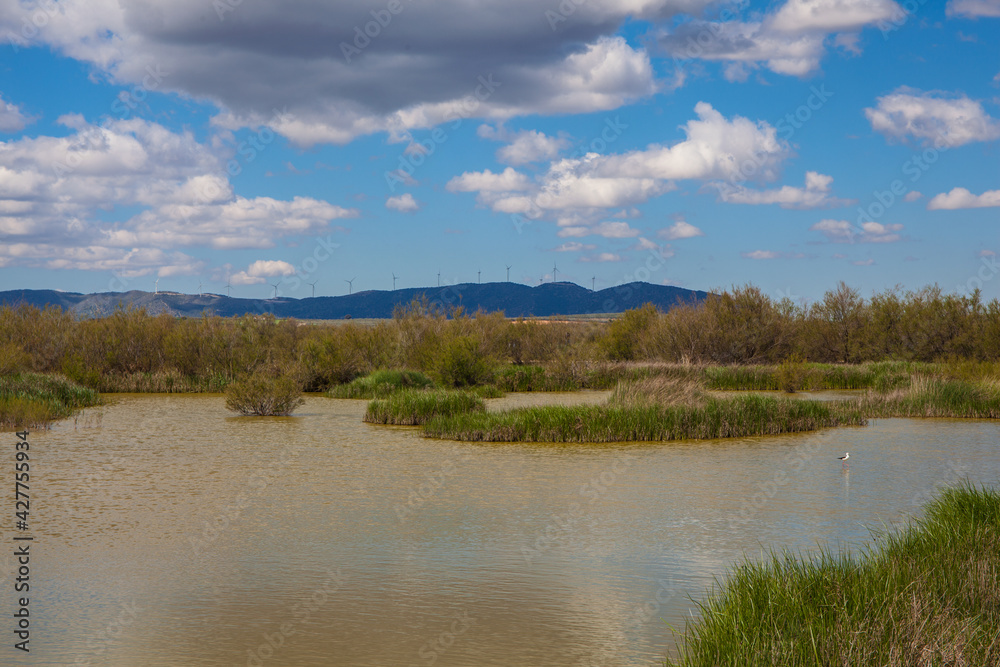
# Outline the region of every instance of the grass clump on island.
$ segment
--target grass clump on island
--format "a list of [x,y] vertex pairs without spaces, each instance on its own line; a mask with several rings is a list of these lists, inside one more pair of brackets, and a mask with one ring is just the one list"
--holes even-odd
[[425,424],[424,431],[428,437],[469,441],[514,442],[595,442],[662,441],[688,439],[709,439],[799,432],[840,425],[864,425],[865,419],[858,411],[834,404],[772,397],[755,394],[721,398],[709,396],[701,384],[677,378],[651,378],[639,382],[620,384],[605,405],[589,406],[552,406],[517,409],[499,412],[460,412],[436,417]]
[[101,400],[99,393],[80,385],[62,376],[53,374],[23,373],[15,375],[0,377],[0,428],[6,429],[27,428],[47,428],[53,421],[71,416],[76,410],[100,404]]
[[369,404],[363,420],[372,424],[417,425],[423,424],[436,417],[444,417],[459,414],[477,414],[485,411],[485,405],[482,399],[471,392],[451,390],[404,390],[395,393],[384,399],[376,399]]
[[291,374],[261,370],[247,376],[230,384],[226,389],[226,407],[245,416],[288,416],[303,403],[301,381]]
[[1000,493],[993,489],[965,487],[947,490],[925,507],[924,517],[901,531],[881,535],[875,548],[859,556],[826,552],[810,557],[786,553],[774,554],[763,562],[746,562],[736,567],[701,606],[701,619],[688,627],[678,660],[666,662],[675,667],[863,665],[905,666],[912,665],[1000,665]]

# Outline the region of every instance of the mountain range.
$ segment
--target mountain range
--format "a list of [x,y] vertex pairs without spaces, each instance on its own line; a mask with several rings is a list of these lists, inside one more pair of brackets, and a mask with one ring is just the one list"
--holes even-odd
[[410,288],[391,291],[364,291],[348,295],[305,298],[246,299],[214,294],[191,295],[174,292],[148,292],[138,291],[86,294],[49,290],[13,290],[0,292],[0,305],[30,304],[41,308],[51,304],[85,317],[98,317],[109,314],[119,305],[145,308],[151,314],[167,313],[177,316],[200,316],[203,312],[223,316],[272,313],[279,318],[315,319],[390,318],[396,307],[426,296],[431,306],[448,312],[461,305],[467,314],[481,309],[488,312],[503,311],[507,317],[618,313],[650,303],[665,311],[680,303],[696,303],[705,299],[707,292],[635,282],[598,291],[588,290],[574,283],[554,282],[532,287],[516,283],[503,282],[481,284],[471,283],[442,287]]

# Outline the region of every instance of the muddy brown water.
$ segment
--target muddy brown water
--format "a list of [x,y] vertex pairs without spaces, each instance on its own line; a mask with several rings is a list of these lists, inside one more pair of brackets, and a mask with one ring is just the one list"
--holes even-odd
[[[31,654],[13,650],[13,557],[0,557],[6,641],[0,663],[43,665],[162,665],[543,666],[654,665],[674,648],[672,628],[682,628],[709,586],[743,555],[755,557],[769,547],[809,550],[820,544],[856,549],[869,542],[869,527],[901,522],[937,489],[963,479],[994,484],[1000,479],[1000,423],[950,420],[880,420],[865,428],[832,429],[811,434],[718,441],[612,445],[468,444],[423,439],[415,428],[369,426],[361,421],[366,402],[311,397],[293,418],[231,417],[219,396],[127,395],[102,410],[104,415],[61,422],[48,432],[32,433]],[[494,407],[603,400],[600,393],[514,396],[493,402]],[[852,452],[847,470],[835,457]]]

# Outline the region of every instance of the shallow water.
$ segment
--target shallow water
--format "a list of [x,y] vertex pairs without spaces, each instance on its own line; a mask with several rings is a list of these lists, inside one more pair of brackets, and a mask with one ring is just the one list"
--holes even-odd
[[[465,444],[423,439],[417,429],[362,424],[365,402],[310,397],[294,418],[229,417],[220,396],[120,396],[99,421],[62,422],[47,432],[32,433],[31,655],[2,648],[2,664],[185,665],[651,665],[670,651],[674,640],[667,624],[680,628],[708,587],[738,558],[772,546],[806,550],[823,543],[857,547],[869,541],[868,527],[895,523],[914,513],[935,488],[964,479],[995,484],[1000,478],[1000,423],[953,420],[879,420],[868,427],[833,429],[813,434],[718,441],[623,445]],[[596,394],[511,396],[496,403],[591,401]],[[3,561],[2,607],[12,631],[12,558]],[[849,470],[835,458],[850,450]]]

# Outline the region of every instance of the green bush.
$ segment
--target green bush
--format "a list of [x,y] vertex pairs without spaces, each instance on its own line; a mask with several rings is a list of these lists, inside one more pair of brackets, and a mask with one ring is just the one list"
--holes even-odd
[[414,388],[418,389],[429,388],[433,386],[433,381],[425,375],[417,371],[401,370],[379,370],[361,378],[356,379],[347,384],[333,387],[326,394],[332,398],[355,399],[369,399],[385,397],[397,391]]
[[487,383],[493,374],[494,360],[480,351],[480,344],[476,337],[469,335],[462,335],[446,341],[442,342],[435,364],[435,374],[441,385],[449,387],[460,387],[473,386]]
[[226,407],[230,410],[245,415],[270,416],[288,416],[303,402],[301,385],[297,379],[288,375],[278,375],[265,371],[260,371],[230,384],[226,390]]
[[798,355],[793,354],[779,365],[776,374],[779,388],[787,393],[794,393],[804,388],[809,371],[802,359]]

